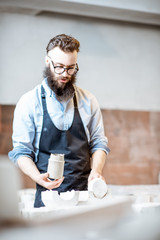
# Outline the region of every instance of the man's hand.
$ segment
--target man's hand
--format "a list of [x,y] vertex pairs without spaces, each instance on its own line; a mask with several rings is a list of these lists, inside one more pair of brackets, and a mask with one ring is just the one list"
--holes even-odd
[[48,189],[49,190],[53,190],[51,189],[58,188],[60,186],[64,179],[64,177],[60,178],[61,179],[51,180],[49,178],[49,174],[47,173],[42,173],[44,174],[40,174],[38,180],[37,178],[37,183],[42,186]]
[[49,174],[47,173],[41,174],[37,168],[37,167],[31,158],[25,156],[18,158],[18,165],[23,172],[27,175],[34,181],[40,185],[50,190],[56,188],[58,188],[60,186],[64,179],[64,177],[60,178],[62,179],[50,180],[49,178]]
[[94,179],[96,178],[100,178],[105,181],[105,179],[102,175],[102,174],[92,169],[88,178],[88,183]]

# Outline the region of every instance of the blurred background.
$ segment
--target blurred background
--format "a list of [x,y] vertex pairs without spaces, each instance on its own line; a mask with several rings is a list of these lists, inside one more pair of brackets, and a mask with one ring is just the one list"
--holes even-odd
[[[43,80],[43,73],[46,46],[51,38],[58,34],[65,33],[73,36],[80,41],[81,45],[78,61],[80,70],[78,74],[77,85],[92,92],[99,102],[102,112],[106,136],[108,137],[111,152],[104,170],[104,175],[108,184],[126,185],[135,184],[159,184],[160,168],[160,0],[120,0],[65,0],[61,1],[51,0],[30,0],[26,1],[12,0],[0,0],[0,118],[0,155],[5,157],[12,148],[12,124],[14,108],[21,95],[33,88]],[[34,183],[27,177],[22,174],[25,188],[34,187]]]

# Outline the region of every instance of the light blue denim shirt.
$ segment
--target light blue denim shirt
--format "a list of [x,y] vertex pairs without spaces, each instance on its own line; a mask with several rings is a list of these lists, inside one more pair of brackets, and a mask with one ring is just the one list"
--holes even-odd
[[[43,111],[41,97],[41,84],[33,89],[22,96],[16,106],[14,114],[13,127],[13,133],[12,137],[13,143],[13,150],[8,153],[9,157],[13,162],[17,163],[17,159],[22,156],[27,156],[31,158],[36,162],[39,149],[39,144],[41,133],[43,121]],[[78,87],[74,85],[78,106],[79,111],[84,127],[87,136],[91,154],[99,149],[104,150],[108,154],[110,150],[107,146],[108,142],[107,138],[104,134],[104,130],[102,117],[99,105],[95,97],[89,92]],[[56,127],[61,130],[68,130],[72,124],[74,113],[74,108],[73,97],[66,102],[59,102],[56,98],[54,93],[49,87],[47,83],[47,79],[44,79],[42,83],[46,93],[46,99],[47,109],[51,119]]]

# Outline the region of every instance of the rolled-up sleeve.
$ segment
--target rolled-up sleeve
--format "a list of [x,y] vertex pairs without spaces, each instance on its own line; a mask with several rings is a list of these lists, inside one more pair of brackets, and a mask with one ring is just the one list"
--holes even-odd
[[30,102],[30,99],[29,94],[25,94],[18,102],[14,112],[13,129],[13,133],[12,137],[13,143],[13,150],[8,153],[9,158],[15,163],[17,163],[18,158],[22,156],[27,156],[34,160],[35,156],[35,154],[33,144],[34,139],[35,135],[35,127],[33,113],[33,107],[34,109],[33,103]]

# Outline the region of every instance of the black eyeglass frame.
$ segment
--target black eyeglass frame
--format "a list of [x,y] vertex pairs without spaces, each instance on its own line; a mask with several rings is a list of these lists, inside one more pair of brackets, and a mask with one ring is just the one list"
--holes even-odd
[[[69,70],[74,68],[70,67],[66,68],[68,67],[56,66],[54,66],[54,63],[50,56],[47,56],[50,58],[52,65],[54,69],[54,72],[59,75],[63,74],[67,69],[67,74],[71,76],[75,74],[79,71],[79,68],[77,62],[74,70],[74,73],[73,74],[69,74],[68,70],[69,72]],[[55,70],[56,68],[60,68],[64,70],[60,73],[57,73]]]

